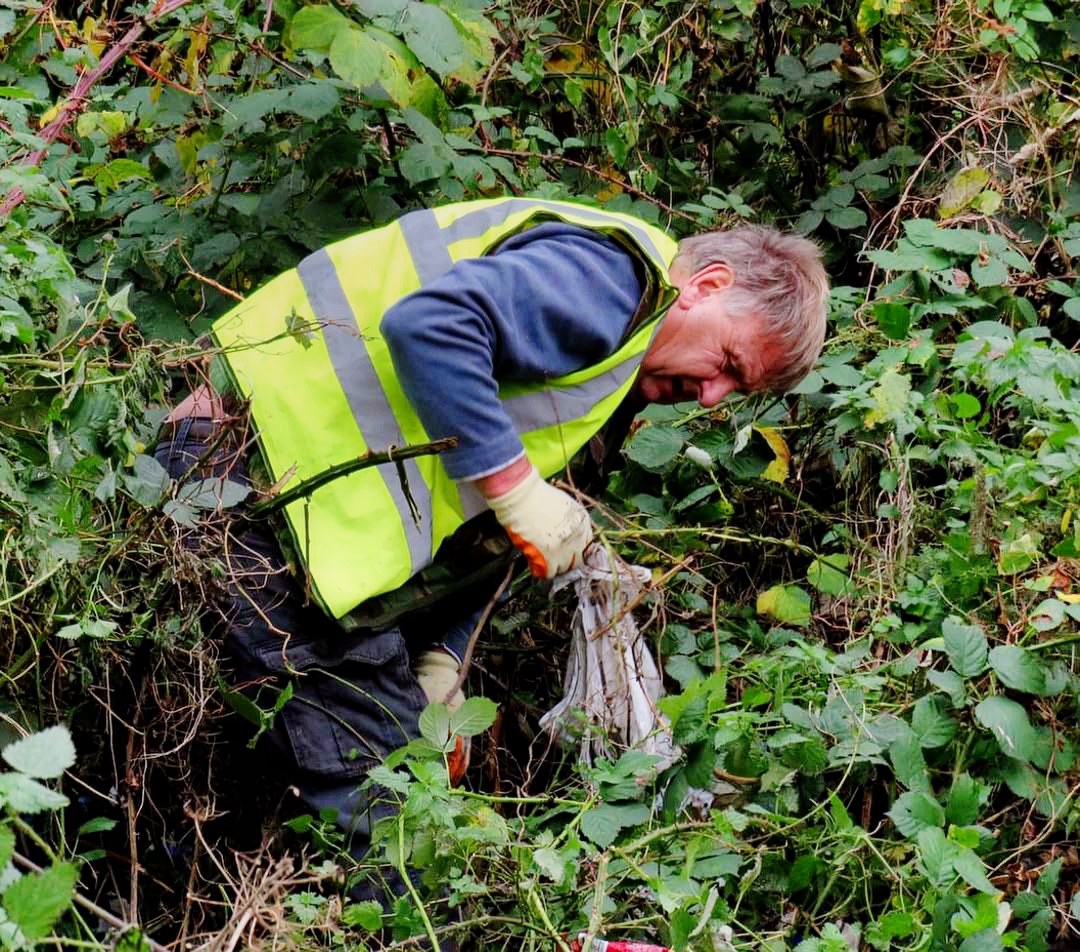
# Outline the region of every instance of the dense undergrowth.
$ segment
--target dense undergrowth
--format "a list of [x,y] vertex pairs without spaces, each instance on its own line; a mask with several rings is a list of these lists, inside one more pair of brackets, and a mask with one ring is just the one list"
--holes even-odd
[[[455,937],[464,948],[567,949],[567,936],[633,937],[693,950],[1070,950],[1080,935],[1076,644],[1080,644],[1080,358],[1074,353],[1080,309],[1080,182],[1076,181],[1080,17],[1066,0],[718,0],[682,3],[359,0],[350,5],[163,0],[152,5],[11,0],[0,9],[0,645],[6,773],[0,774],[0,945],[133,949],[177,940],[199,948],[417,947],[409,936]],[[748,219],[793,227],[823,242],[834,279],[830,341],[820,365],[790,398],[648,411],[597,508],[607,538],[628,560],[656,567],[657,589],[639,609],[668,675],[667,711],[684,759],[659,777],[639,754],[581,768],[537,734],[537,718],[555,699],[569,627],[565,597],[552,604],[522,581],[483,637],[469,690],[499,702],[497,718],[480,718],[467,786],[449,790],[441,757],[415,751],[377,777],[404,807],[379,841],[383,861],[425,869],[423,883],[388,915],[340,897],[348,865],[331,823],[302,815],[271,774],[253,783],[244,743],[251,730],[227,710],[198,610],[220,570],[212,554],[187,545],[216,496],[173,487],[148,453],[166,407],[202,372],[196,337],[229,303],[319,245],[422,204],[507,193],[580,198],[642,215],[680,234]]]

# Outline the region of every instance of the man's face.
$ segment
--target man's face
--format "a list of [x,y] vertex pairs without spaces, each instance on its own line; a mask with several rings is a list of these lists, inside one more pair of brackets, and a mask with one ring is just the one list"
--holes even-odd
[[731,317],[723,304],[734,277],[724,265],[716,265],[687,278],[673,269],[672,281],[680,290],[680,296],[669,312],[642,362],[637,383],[638,392],[650,403],[672,403],[695,400],[704,407],[713,407],[731,392],[749,393],[766,388],[784,357],[768,338],[760,316]]

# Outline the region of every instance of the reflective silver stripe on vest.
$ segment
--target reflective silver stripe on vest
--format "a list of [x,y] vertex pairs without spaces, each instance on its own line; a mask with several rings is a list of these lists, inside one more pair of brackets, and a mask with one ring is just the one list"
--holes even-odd
[[574,206],[570,209],[557,203],[540,200],[512,198],[493,206],[466,213],[442,229],[443,240],[448,245],[459,240],[479,237],[492,227],[503,222],[511,215],[522,210],[537,208],[549,210],[556,213],[571,214],[578,217],[611,227],[617,224],[627,229],[658,264],[664,262],[664,256],[659,252],[647,231],[629,222],[614,220],[603,212],[586,207]]
[[422,285],[427,285],[451,269],[452,264],[447,241],[443,236],[434,212],[430,210],[417,210],[404,215],[396,221],[401,229],[411,256],[413,264]]
[[[380,383],[330,256],[323,248],[301,261],[297,269],[315,317],[319,321],[333,368],[366,445],[375,452],[384,451],[391,446],[404,447],[405,440]],[[405,493],[394,464],[375,467],[395,504],[407,538],[413,573],[431,562],[432,497],[415,461],[407,460],[402,463],[407,477],[409,490],[420,514],[419,525],[413,520]]]
[[645,354],[638,352],[609,370],[593,378],[568,387],[547,389],[503,399],[502,404],[513,422],[517,432],[524,434],[583,417],[605,398],[618,391],[635,373]]
[[545,209],[555,213],[572,214],[603,226],[614,227],[616,223],[627,229],[658,265],[666,261],[646,230],[628,222],[615,221],[605,213],[585,207],[564,208],[557,203],[540,200],[513,198],[493,206],[466,213],[442,228],[438,224],[435,214],[431,209],[408,212],[396,221],[400,226],[422,286],[430,283],[449,271],[453,263],[448,247],[456,241],[479,237],[518,211],[533,209]]

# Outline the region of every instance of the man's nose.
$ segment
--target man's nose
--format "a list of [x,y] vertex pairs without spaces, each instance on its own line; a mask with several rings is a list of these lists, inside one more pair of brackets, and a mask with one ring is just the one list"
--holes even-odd
[[736,389],[736,382],[727,377],[722,377],[702,382],[699,388],[698,401],[703,408],[710,408],[716,405],[725,397]]

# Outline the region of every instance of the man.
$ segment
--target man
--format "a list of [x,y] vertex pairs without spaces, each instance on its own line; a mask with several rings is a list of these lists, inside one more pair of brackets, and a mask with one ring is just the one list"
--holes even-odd
[[[639,219],[571,203],[511,198],[465,203],[406,214],[397,221],[320,250],[252,295],[213,325],[234,393],[247,402],[267,486],[283,489],[364,454],[454,436],[453,450],[352,472],[284,508],[285,532],[277,539],[262,526],[225,539],[231,585],[223,605],[234,675],[245,689],[292,687],[270,735],[312,810],[332,809],[361,849],[376,813],[357,790],[366,770],[417,733],[416,719],[428,701],[443,701],[457,681],[464,644],[513,543],[536,577],[551,578],[576,565],[593,534],[588,513],[577,500],[545,482],[592,441],[605,443],[609,463],[634,412],[644,403],[694,400],[711,407],[730,393],[788,389],[814,364],[824,338],[827,279],[815,244],[758,226],[702,235],[679,242]],[[171,413],[172,440],[158,451],[174,476],[188,471],[228,413],[216,395],[202,387]],[[248,480],[233,458],[232,479]],[[219,451],[213,472],[230,465]]]

